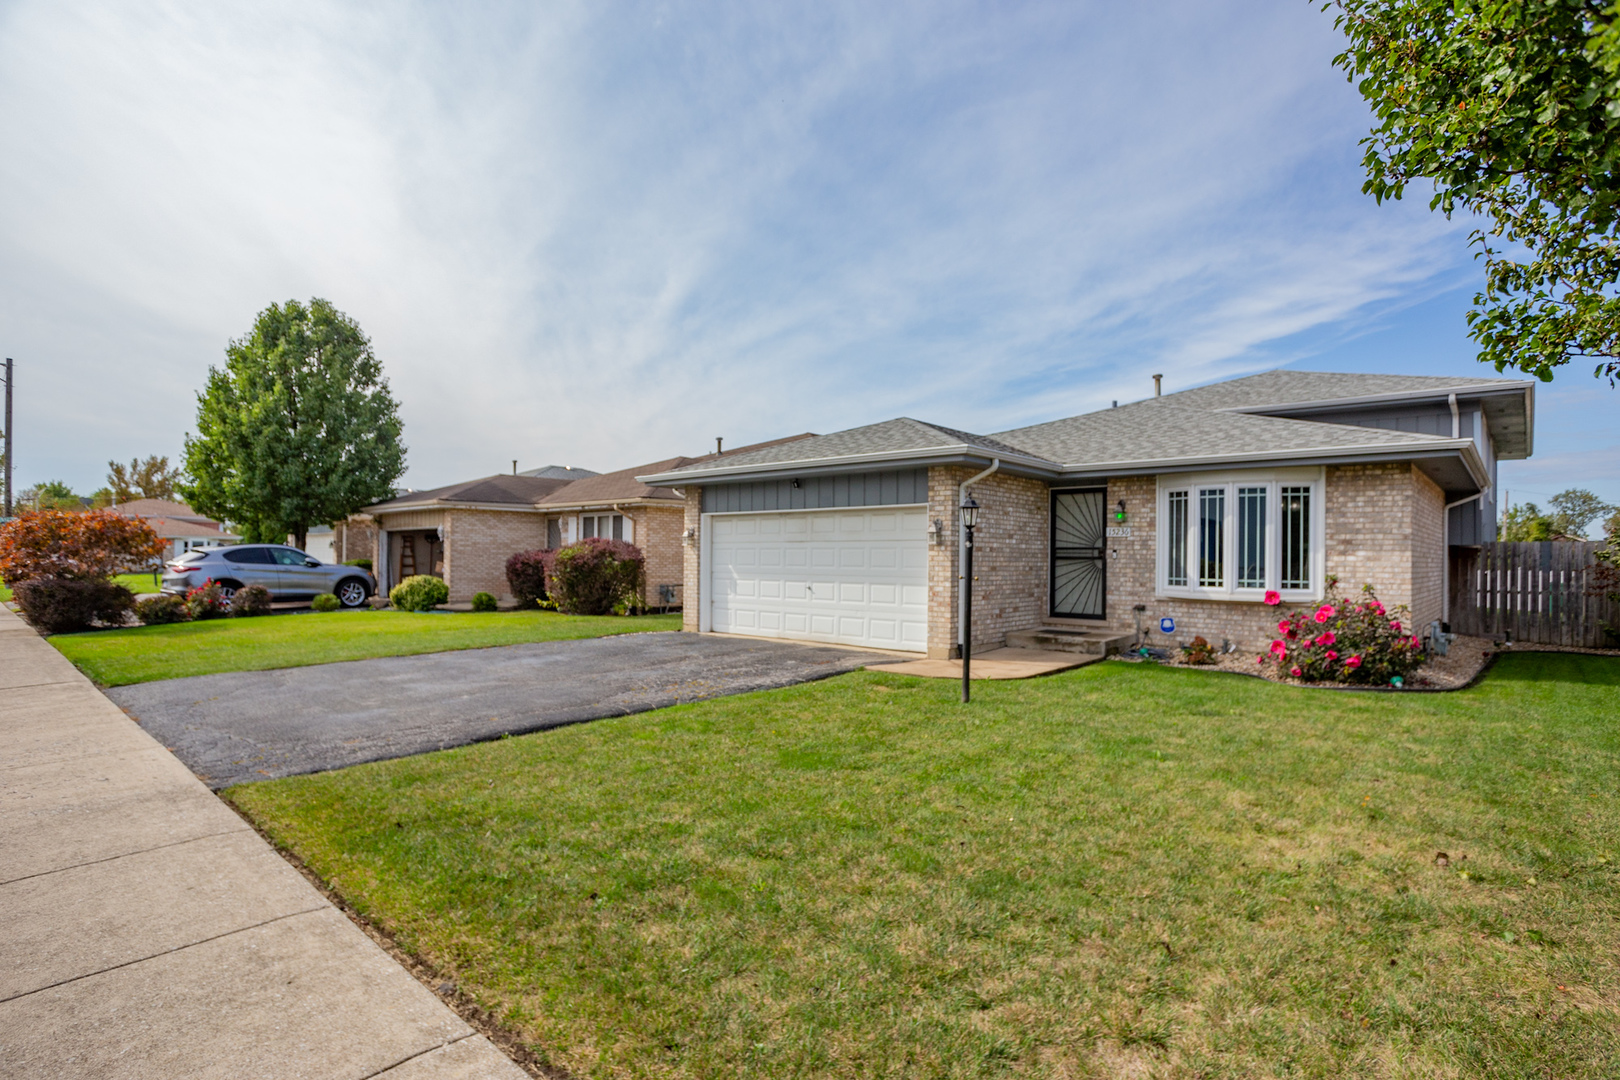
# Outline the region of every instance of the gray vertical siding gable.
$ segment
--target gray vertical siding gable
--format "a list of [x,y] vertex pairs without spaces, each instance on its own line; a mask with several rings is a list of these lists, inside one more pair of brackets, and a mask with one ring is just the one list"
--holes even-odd
[[755,512],[804,509],[824,509],[848,507],[917,504],[927,503],[927,468],[801,477],[795,489],[793,478],[707,485],[702,488],[702,511],[707,513]]

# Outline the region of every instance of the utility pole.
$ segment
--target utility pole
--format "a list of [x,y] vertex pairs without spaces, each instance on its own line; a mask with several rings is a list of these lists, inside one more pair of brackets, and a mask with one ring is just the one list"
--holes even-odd
[[0,517],[8,518],[12,516],[13,508],[13,473],[14,451],[13,416],[13,400],[14,362],[12,358],[5,358],[5,386],[4,419],[5,450],[3,475],[4,489],[3,507],[0,507]]

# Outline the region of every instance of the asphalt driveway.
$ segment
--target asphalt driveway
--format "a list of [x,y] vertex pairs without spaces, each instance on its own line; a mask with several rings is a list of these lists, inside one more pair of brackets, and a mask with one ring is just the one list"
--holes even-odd
[[658,632],[336,663],[300,668],[200,676],[113,688],[108,695],[213,788],[416,754],[499,737],[822,678],[894,657],[835,648],[674,632]]

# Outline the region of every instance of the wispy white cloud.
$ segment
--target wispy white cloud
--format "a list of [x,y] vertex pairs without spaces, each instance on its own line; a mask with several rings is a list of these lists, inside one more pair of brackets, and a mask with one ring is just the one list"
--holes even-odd
[[907,413],[986,431],[1143,395],[1153,370],[1182,386],[1258,365],[1279,340],[1432,293],[1467,264],[1454,226],[1416,206],[1377,207],[1360,195],[1355,146],[1365,109],[1327,64],[1336,43],[1320,12],[1294,2],[1186,3],[1164,5],[1032,4],[1009,10],[962,4],[468,6],[80,7],[17,2],[0,14],[0,321],[25,370],[23,473],[94,484],[106,457],[177,450],[206,367],[270,300],[326,295],[371,331],[403,402],[416,485],[553,460],[604,469],[802,429],[825,430]]

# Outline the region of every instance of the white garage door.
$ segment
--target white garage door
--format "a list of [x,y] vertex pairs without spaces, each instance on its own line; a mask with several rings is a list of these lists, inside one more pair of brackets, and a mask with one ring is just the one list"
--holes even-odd
[[925,506],[753,514],[718,514],[708,519],[710,629],[721,632],[838,643],[906,651],[927,650],[927,519]]

